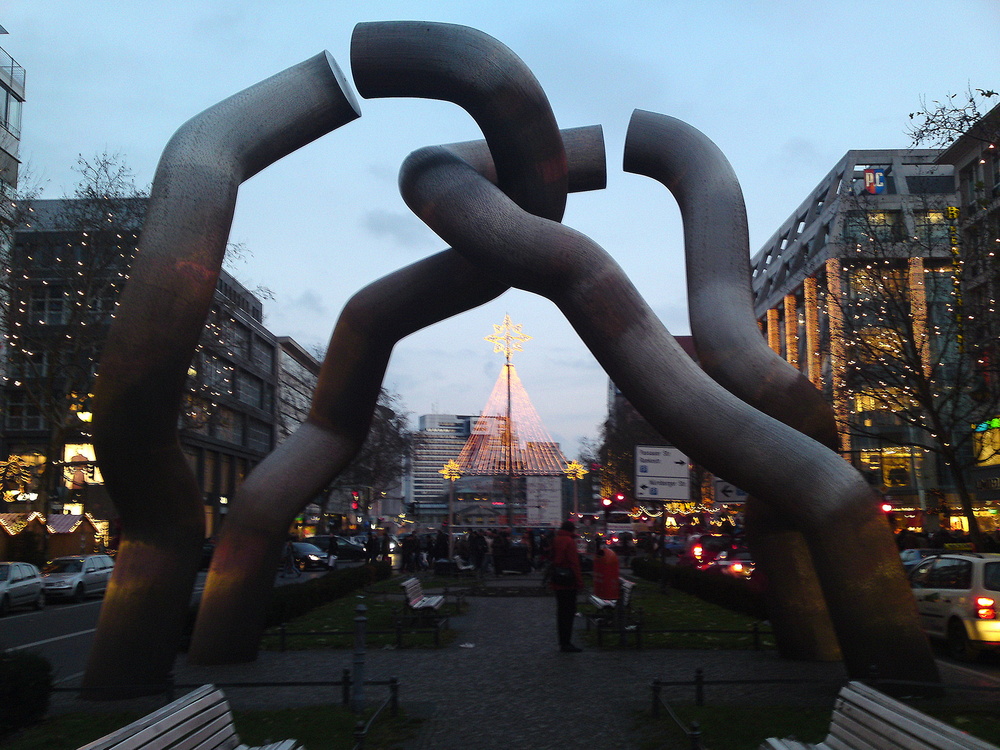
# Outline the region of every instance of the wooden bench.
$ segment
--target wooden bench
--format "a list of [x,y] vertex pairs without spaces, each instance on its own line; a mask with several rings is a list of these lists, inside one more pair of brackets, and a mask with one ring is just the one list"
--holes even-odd
[[424,594],[420,580],[414,577],[405,581],[401,584],[405,595],[405,605],[408,612],[422,616],[429,615],[434,616],[442,606],[445,600],[443,595],[433,595],[429,596]]
[[461,575],[465,574],[472,575],[476,573],[476,567],[471,563],[466,563],[460,555],[455,555],[453,558],[456,574]]
[[803,743],[793,739],[769,738],[760,745],[759,750],[872,750],[999,750],[996,746],[965,733],[859,682],[851,682],[840,691],[834,709],[828,734],[824,741],[818,744]]
[[620,595],[618,599],[604,599],[592,594],[588,597],[588,602],[594,607],[594,611],[585,615],[586,628],[589,630],[592,624],[596,626],[598,646],[603,645],[603,634],[605,630],[618,631],[620,644],[624,646],[628,634],[634,635],[636,648],[641,647],[641,619],[631,616],[631,607],[633,590],[636,583],[624,578],[619,578],[619,585]]
[[236,732],[230,707],[222,691],[211,685],[205,685],[158,710],[80,749],[89,750],[304,750],[296,740],[287,740],[254,748],[242,744]]

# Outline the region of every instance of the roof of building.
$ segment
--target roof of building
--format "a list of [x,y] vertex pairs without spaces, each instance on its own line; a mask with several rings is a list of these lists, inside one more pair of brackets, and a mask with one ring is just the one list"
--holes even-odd
[[96,530],[93,520],[89,515],[59,514],[53,514],[46,517],[46,526],[49,532],[53,534],[68,533],[74,533],[81,525],[85,523]]

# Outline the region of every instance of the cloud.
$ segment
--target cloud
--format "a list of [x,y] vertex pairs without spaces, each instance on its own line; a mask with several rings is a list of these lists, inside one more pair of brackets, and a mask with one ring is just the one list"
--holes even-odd
[[411,215],[389,211],[382,209],[376,209],[365,214],[362,221],[362,226],[377,237],[386,237],[405,247],[417,247],[421,248],[440,245],[440,240],[435,242],[433,237],[420,221]]

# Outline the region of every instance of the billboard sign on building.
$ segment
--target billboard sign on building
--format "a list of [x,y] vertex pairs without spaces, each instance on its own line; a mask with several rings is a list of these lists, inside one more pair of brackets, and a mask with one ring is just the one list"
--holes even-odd
[[533,527],[543,527],[558,528],[563,521],[562,498],[562,477],[556,476],[529,476],[525,478],[526,500],[526,511],[527,525]]
[[866,168],[864,171],[864,185],[867,192],[874,195],[882,194],[886,186],[884,169],[876,168]]

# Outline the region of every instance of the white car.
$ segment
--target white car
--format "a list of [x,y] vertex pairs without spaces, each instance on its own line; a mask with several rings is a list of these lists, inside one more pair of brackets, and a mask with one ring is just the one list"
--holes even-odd
[[998,616],[998,601],[1000,597],[1000,554],[955,553],[938,555],[919,564],[911,571],[909,578],[915,598],[922,627],[929,636],[946,640],[950,655],[961,660],[974,660],[983,649],[1000,649],[1000,620]]
[[33,564],[21,562],[0,562],[0,616],[4,615],[13,608],[21,606],[32,606],[36,609],[42,609],[46,601],[42,577],[37,567]]
[[45,565],[42,572],[43,576],[45,594],[50,599],[59,597],[70,598],[78,602],[91,595],[102,594],[107,588],[114,565],[114,560],[106,555],[80,555],[56,558]]

